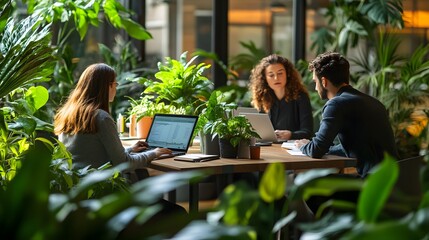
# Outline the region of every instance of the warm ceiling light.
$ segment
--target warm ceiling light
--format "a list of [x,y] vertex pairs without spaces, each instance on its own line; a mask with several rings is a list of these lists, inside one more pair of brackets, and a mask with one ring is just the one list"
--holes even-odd
[[286,5],[283,3],[279,1],[272,1],[270,5],[270,10],[273,12],[285,12],[286,10]]

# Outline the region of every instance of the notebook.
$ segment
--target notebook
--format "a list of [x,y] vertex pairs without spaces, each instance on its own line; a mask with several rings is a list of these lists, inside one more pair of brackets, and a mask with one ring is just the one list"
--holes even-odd
[[149,149],[158,148],[156,147],[172,149],[173,153],[168,155],[162,155],[156,159],[171,157],[186,154],[188,150],[192,137],[198,118],[198,116],[183,115],[169,114],[155,114],[150,128],[147,136],[146,141],[149,145]]
[[268,114],[264,113],[243,113],[245,112],[239,114],[242,115],[246,117],[252,125],[255,130],[259,135],[261,138],[257,140],[257,144],[260,145],[269,145],[274,142],[274,143],[283,142],[283,140],[279,139],[277,139],[274,128]]
[[214,155],[198,154],[194,154],[190,153],[192,154],[188,154],[180,156],[175,157],[174,160],[180,161],[195,162],[202,162],[214,160],[219,159],[219,155]]

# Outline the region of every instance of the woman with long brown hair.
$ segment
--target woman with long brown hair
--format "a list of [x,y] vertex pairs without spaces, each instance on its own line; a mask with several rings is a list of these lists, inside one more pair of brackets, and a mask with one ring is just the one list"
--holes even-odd
[[146,167],[150,161],[163,154],[169,154],[171,150],[163,148],[158,148],[149,151],[145,151],[148,147],[147,143],[139,141],[133,146],[125,149],[122,144],[116,129],[116,125],[109,112],[109,102],[112,102],[116,94],[117,83],[115,70],[108,65],[101,63],[97,63],[87,67],[81,75],[79,80],[75,88],[70,94],[67,101],[58,111],[54,120],[55,134],[59,135],[59,140],[63,142],[72,155],[74,167],[81,168],[89,165],[96,168],[108,162],[115,165],[125,162],[130,162],[131,170]]
[[294,139],[311,138],[313,134],[313,122],[312,109],[307,89],[303,84],[299,73],[294,67],[292,63],[285,58],[276,54],[272,54],[262,59],[252,70],[250,80],[250,88],[252,92],[252,104],[261,112],[268,113],[277,135],[278,139],[285,140]]

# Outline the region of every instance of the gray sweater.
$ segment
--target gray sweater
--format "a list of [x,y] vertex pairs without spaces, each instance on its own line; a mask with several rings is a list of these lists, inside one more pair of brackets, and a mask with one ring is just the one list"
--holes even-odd
[[91,167],[97,168],[106,163],[109,162],[113,165],[117,165],[124,162],[129,162],[131,170],[146,167],[150,161],[156,157],[156,154],[153,150],[139,153],[131,153],[131,147],[125,149],[122,144],[118,135],[115,123],[110,114],[102,110],[98,110],[96,113],[96,119],[97,133],[93,134],[79,134],[73,135],[62,133],[60,134],[59,139],[65,145],[67,149],[72,155],[74,167],[81,168],[91,165]]

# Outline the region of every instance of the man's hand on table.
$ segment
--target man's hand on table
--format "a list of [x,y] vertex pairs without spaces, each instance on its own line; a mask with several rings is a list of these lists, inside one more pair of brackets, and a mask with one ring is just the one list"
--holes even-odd
[[302,149],[300,148],[305,145],[311,141],[307,139],[299,139],[301,140],[297,140],[295,141],[295,145],[298,149]]

